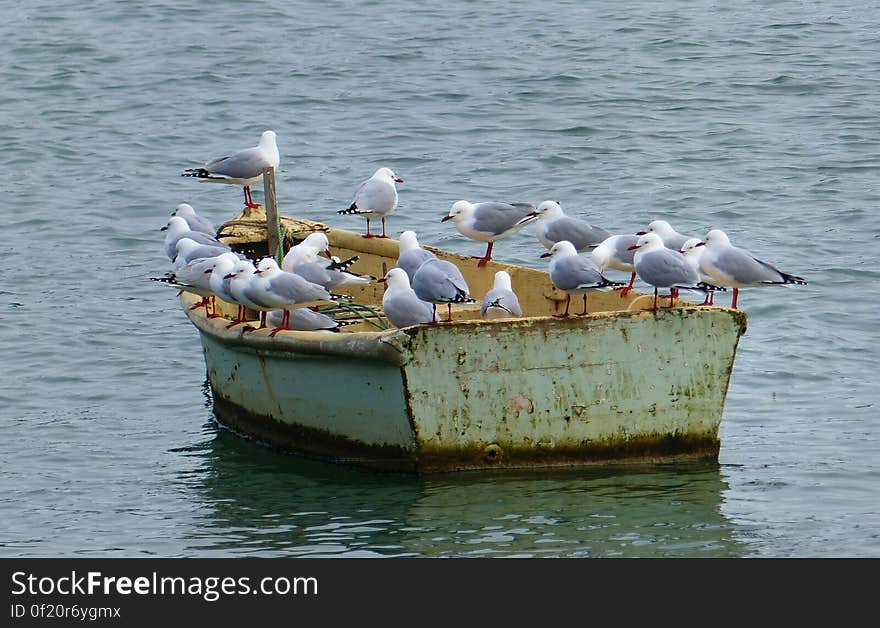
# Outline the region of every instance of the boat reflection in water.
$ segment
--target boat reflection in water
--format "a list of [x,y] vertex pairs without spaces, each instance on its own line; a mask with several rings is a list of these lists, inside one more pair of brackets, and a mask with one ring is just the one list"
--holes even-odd
[[515,471],[479,471],[418,477],[378,473],[279,454],[218,428],[216,436],[191,453],[205,459],[200,471],[186,479],[197,499],[198,525],[186,542],[192,553],[202,556],[503,556],[550,557],[722,557],[746,555],[747,548],[737,540],[737,527],[719,512],[726,486],[718,464],[704,463]]

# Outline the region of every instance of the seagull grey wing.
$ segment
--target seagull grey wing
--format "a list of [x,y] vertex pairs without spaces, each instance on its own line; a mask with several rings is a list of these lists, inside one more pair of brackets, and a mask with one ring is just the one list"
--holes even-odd
[[480,311],[482,316],[485,316],[489,307],[498,307],[506,311],[513,316],[518,317],[522,317],[522,310],[516,294],[503,288],[492,288],[485,296],[482,302]]
[[473,227],[476,231],[498,235],[511,229],[533,209],[526,209],[533,206],[524,204],[514,205],[506,203],[490,202],[476,204],[474,211],[474,220]]
[[371,178],[364,182],[355,195],[354,203],[357,207],[358,213],[369,212],[375,212],[386,213],[393,209],[396,204],[396,195],[394,187],[380,180]]
[[680,250],[687,240],[691,239],[691,236],[682,235],[682,234],[675,233],[667,238],[664,238],[663,241],[664,246],[672,250]]
[[581,220],[565,216],[551,222],[544,231],[544,237],[553,242],[558,242],[562,240],[568,240],[579,250],[596,246],[612,235],[605,230],[591,225]]
[[714,260],[714,266],[721,272],[729,277],[735,282],[745,284],[772,283],[785,283],[783,273],[770,264],[757,259],[745,250],[735,247],[730,247],[722,249]]
[[319,261],[299,265],[293,272],[309,282],[328,288],[328,284],[332,283],[332,275],[325,269]]
[[310,303],[316,301],[327,301],[332,300],[329,292],[321,286],[308,281],[296,274],[281,272],[274,276],[267,282],[270,291],[290,303]]
[[701,281],[697,271],[683,256],[669,249],[660,249],[645,254],[641,257],[637,270],[641,279],[651,285],[658,287],[671,287],[676,286],[681,287],[694,286]]
[[195,247],[186,253],[178,260],[175,257],[175,261],[183,261],[186,264],[199,259],[216,257],[230,251],[230,249],[226,248],[209,245],[202,245]]
[[212,237],[214,237],[216,232],[212,223],[200,216],[195,215],[182,216],[192,231],[203,233]]
[[205,167],[212,175],[219,175],[227,178],[238,179],[247,179],[260,176],[264,167],[268,165],[258,146],[210,161]]
[[637,244],[639,236],[635,235],[621,235],[615,241],[615,248],[613,252],[614,256],[623,263],[632,265],[635,252],[635,250],[630,250],[631,247]]
[[595,264],[585,256],[573,255],[557,260],[551,272],[551,280],[557,288],[564,291],[576,289],[601,283],[603,278]]
[[383,299],[383,310],[386,317],[394,326],[399,328],[431,322],[434,316],[434,309],[431,304],[419,299],[411,289],[386,293],[387,298]]
[[436,259],[436,255],[429,251],[420,248],[418,249],[412,249],[403,253],[399,257],[396,265],[407,273],[411,283],[415,273],[423,263],[431,259]]
[[462,302],[467,300],[469,289],[460,272],[454,264],[441,260],[429,260],[420,267],[413,279],[413,288],[419,299],[432,303],[443,302]]

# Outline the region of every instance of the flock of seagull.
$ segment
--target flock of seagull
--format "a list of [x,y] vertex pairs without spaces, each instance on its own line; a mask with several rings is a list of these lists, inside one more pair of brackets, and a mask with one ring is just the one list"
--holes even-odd
[[[350,271],[358,256],[343,261],[331,255],[329,240],[324,232],[315,232],[289,250],[279,265],[271,256],[255,263],[234,252],[216,238],[214,227],[188,204],[179,204],[165,226],[165,251],[174,268],[161,281],[203,297],[194,307],[205,307],[209,317],[217,317],[214,298],[238,305],[238,314],[228,327],[244,323],[247,309],[260,311],[260,328],[275,324],[270,337],[283,330],[334,331],[351,322],[339,321],[317,311],[316,306],[352,298],[339,291],[376,281],[386,284],[382,307],[388,321],[397,327],[452,321],[452,304],[476,303],[459,268],[422,248],[413,230],[400,234],[398,263],[381,279]],[[455,202],[440,222],[452,221],[461,235],[488,245],[476,264],[481,268],[491,260],[495,241],[510,237],[534,222],[536,239],[548,250],[539,257],[548,258],[551,283],[567,294],[565,311],[555,317],[568,317],[572,296],[583,297],[583,310],[577,316],[586,315],[588,291],[619,289],[622,297],[632,290],[635,277],[654,287],[653,311],[657,311],[659,290],[668,288],[671,308],[680,289],[705,292],[704,305],[713,305],[715,292],[733,289],[732,308],[736,309],[740,288],[767,285],[806,284],[803,278],[791,275],[731,244],[725,232],[714,228],[701,239],[680,234],[665,220],[656,220],[635,234],[614,235],[583,220],[565,214],[558,202],[545,201],[540,204],[491,202],[472,203],[464,200]],[[277,167],[280,161],[275,132],[268,130],[262,134],[259,145],[209,161],[203,167],[184,170],[184,176],[242,186],[246,207],[256,207],[249,188],[261,181],[264,167]],[[349,207],[336,213],[366,218],[366,238],[387,238],[386,218],[398,205],[397,185],[404,181],[385,166],[359,185]],[[482,298],[480,312],[484,318],[521,317],[522,310],[507,271],[497,271],[492,289]],[[604,274],[608,268],[630,273],[629,284],[609,280]],[[370,232],[370,220],[381,218],[382,234]],[[437,305],[447,305],[447,318],[438,320]]]

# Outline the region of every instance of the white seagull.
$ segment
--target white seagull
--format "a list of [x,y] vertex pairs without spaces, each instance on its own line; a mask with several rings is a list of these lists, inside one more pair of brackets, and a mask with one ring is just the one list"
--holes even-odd
[[639,236],[635,235],[622,234],[609,237],[591,251],[591,256],[602,274],[609,268],[631,273],[630,281],[628,285],[619,292],[622,299],[628,292],[632,290],[636,274],[633,262],[633,251],[629,248],[637,243]]
[[189,238],[200,244],[222,247],[230,251],[230,247],[223,243],[213,236],[200,231],[196,231],[192,230],[184,218],[177,216],[172,216],[166,224],[159,231],[167,231],[164,242],[164,247],[166,255],[173,260],[177,254],[177,243],[184,238]]
[[424,262],[430,259],[436,259],[436,254],[421,248],[416,235],[414,231],[409,230],[401,233],[399,240],[399,252],[396,266],[405,271],[409,278],[410,284],[415,273]]
[[289,250],[282,261],[281,267],[284,271],[296,273],[309,281],[322,286],[330,290],[347,286],[363,286],[375,281],[375,277],[368,275],[359,275],[348,270],[360,257],[355,256],[343,261],[337,261],[320,256],[321,251],[330,256],[329,241],[325,233],[317,232],[310,235],[300,243]]
[[[362,182],[356,191],[349,207],[336,213],[345,215],[354,214],[364,216],[366,220],[366,233],[362,237],[367,238],[377,237],[386,238],[386,216],[396,208],[398,201],[398,192],[395,184],[405,182],[389,168],[381,167],[370,178]],[[374,236],[370,231],[370,218],[381,217],[382,227],[382,235]]]
[[184,219],[191,230],[204,233],[210,236],[214,237],[216,233],[214,226],[211,222],[198,214],[196,212],[192,206],[186,203],[180,203],[172,213],[172,216],[177,216]]
[[437,259],[427,261],[421,265],[414,275],[412,283],[414,292],[421,300],[434,304],[433,311],[436,312],[436,304],[447,304],[448,310],[448,316],[443,322],[452,322],[451,307],[452,303],[472,303],[476,301],[469,296],[469,288],[459,269],[449,261]]
[[276,132],[268,130],[262,133],[259,144],[255,147],[244,149],[228,155],[211,160],[202,167],[185,170],[181,175],[187,177],[194,177],[204,180],[239,185],[243,187],[245,207],[258,208],[259,204],[254,203],[250,191],[250,186],[261,182],[263,169],[267,167],[273,167],[277,168],[280,162],[280,157],[276,142]]
[[421,300],[410,286],[409,277],[401,268],[391,268],[379,282],[386,283],[387,288],[383,296],[383,310],[386,317],[394,326],[400,328],[422,324],[433,324],[437,323],[436,308],[434,304]]
[[494,241],[511,236],[536,218],[533,205],[525,203],[482,202],[474,204],[464,200],[459,200],[453,204],[448,214],[440,222],[453,220],[458,231],[467,238],[488,243],[485,255],[479,259],[478,268],[490,262]]
[[579,254],[571,242],[563,240],[553,245],[550,250],[539,257],[544,258],[550,257],[549,270],[551,280],[555,287],[567,293],[565,312],[553,317],[562,318],[568,317],[571,295],[583,294],[583,311],[578,316],[587,315],[587,293],[592,290],[606,291],[624,284],[609,280],[601,273],[591,256]]
[[609,232],[580,219],[566,215],[558,202],[547,200],[538,205],[535,214],[538,219],[535,230],[536,237],[543,246],[549,250],[558,241],[566,240],[572,243],[579,252],[590,250],[611,236]]
[[739,288],[767,285],[806,285],[806,280],[800,277],[785,273],[769,263],[756,258],[746,250],[731,245],[728,236],[721,230],[715,229],[708,232],[704,240],[705,250],[700,259],[700,267],[703,273],[709,276],[716,285],[733,287],[732,309],[736,308]]
[[[705,250],[705,244],[698,238],[689,238],[682,246],[679,252],[683,254],[685,258],[697,271],[700,275],[701,281],[707,285],[712,283],[712,278],[702,272],[700,265],[700,259]],[[707,290],[704,302],[700,305],[714,305],[714,296],[715,290]],[[723,291],[727,288],[721,288]]]
[[661,239],[665,247],[676,251],[680,250],[684,243],[692,237],[677,232],[666,220],[655,220],[649,223],[647,231],[636,232],[640,236],[649,233],[656,233]]
[[637,243],[631,247],[634,252],[634,266],[639,277],[654,288],[654,297],[653,310],[658,311],[658,288],[670,288],[670,307],[674,306],[674,300],[678,295],[678,289],[685,289],[703,291],[710,288],[701,282],[700,274],[685,258],[678,250],[673,250],[665,247],[661,238],[657,233],[649,232],[639,237]]
[[504,270],[495,273],[493,288],[486,293],[481,304],[481,314],[484,318],[493,319],[515,317],[521,317],[523,313],[517,296],[512,289],[511,276]]

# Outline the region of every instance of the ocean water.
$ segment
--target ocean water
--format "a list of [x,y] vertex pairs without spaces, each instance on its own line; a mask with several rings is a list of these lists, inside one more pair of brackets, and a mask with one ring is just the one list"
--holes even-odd
[[[0,521],[0,556],[880,556],[880,471],[878,409],[878,207],[880,197],[880,9],[872,3],[854,2],[498,2],[394,3],[362,0],[314,2],[246,1],[124,3],[98,0],[85,6],[41,0],[17,4],[0,0],[2,188],[3,280],[0,290]],[[566,210],[615,232],[631,232],[660,217],[695,236],[722,227],[735,243],[809,281],[809,286],[744,290],[739,298],[750,324],[739,348],[722,424],[719,465],[455,474],[424,478],[378,474],[277,454],[216,427],[198,337],[170,290],[148,280],[168,269],[159,229],[177,203],[187,202],[219,224],[239,212],[241,189],[181,178],[180,171],[232,150],[253,146],[268,127],[279,133],[278,197],[282,212],[360,230],[356,217],[337,216],[360,181],[384,164],[406,179],[389,230],[416,229],[422,242],[468,254],[484,250],[438,222],[455,200],[560,201]],[[495,246],[496,258],[541,267],[540,246],[528,230]]]

